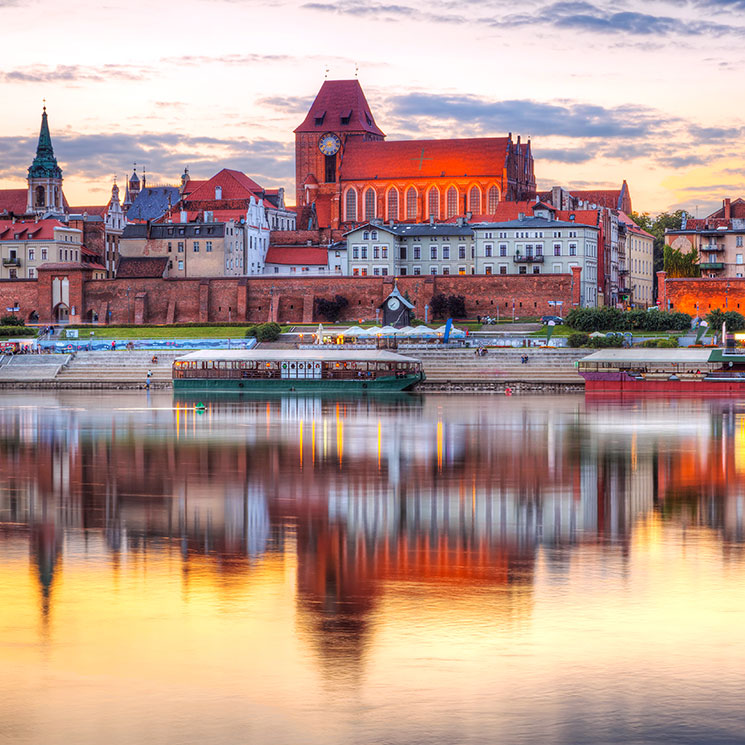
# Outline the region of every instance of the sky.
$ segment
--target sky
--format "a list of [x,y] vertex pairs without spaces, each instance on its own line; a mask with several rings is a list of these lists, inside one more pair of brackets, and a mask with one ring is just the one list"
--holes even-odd
[[267,188],[284,186],[291,202],[294,194],[294,128],[300,123],[324,79],[359,78],[378,123],[389,139],[522,135],[531,139],[538,187],[616,188],[627,179],[635,211],[652,213],[683,208],[702,217],[717,208],[723,198],[745,195],[745,121],[739,95],[745,59],[745,0],[621,0],[617,2],[532,0],[519,4],[505,0],[392,0],[381,2],[309,0],[183,0],[179,4],[140,0],[114,4],[109,0],[0,0],[0,27],[7,29],[0,47],[0,188],[22,188],[34,155],[42,106],[45,99],[55,151],[63,171],[65,193],[71,205],[106,203],[115,175],[121,185],[136,162],[151,184],[177,184],[186,165],[193,178],[207,178],[224,167],[241,169]]

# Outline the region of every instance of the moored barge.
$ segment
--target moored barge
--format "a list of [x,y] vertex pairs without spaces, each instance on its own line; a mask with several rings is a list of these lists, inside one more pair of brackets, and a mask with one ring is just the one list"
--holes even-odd
[[401,391],[408,390],[425,379],[421,361],[392,352],[375,350],[266,350],[260,348],[249,350],[214,350],[193,352],[174,360],[172,372],[174,390],[198,390],[269,392],[338,392]]
[[745,395],[745,355],[734,349],[689,348],[673,349],[653,349],[611,349],[598,351],[578,361],[578,374],[585,379],[585,393],[634,393],[740,395]]

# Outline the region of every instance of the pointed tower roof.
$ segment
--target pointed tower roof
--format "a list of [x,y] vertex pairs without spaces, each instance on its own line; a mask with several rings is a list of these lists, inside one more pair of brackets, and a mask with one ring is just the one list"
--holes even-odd
[[368,132],[384,138],[384,134],[377,126],[363,91],[357,79],[351,80],[326,80],[319,91],[305,119],[294,133],[317,132],[321,134],[327,131],[357,133]]
[[44,105],[42,116],[40,132],[37,147],[36,157],[28,170],[29,177],[36,178],[62,178],[62,172],[54,155],[46,110]]
[[135,168],[132,175],[129,180],[129,183],[132,184],[134,183],[139,184],[140,180],[136,172],[136,168]]

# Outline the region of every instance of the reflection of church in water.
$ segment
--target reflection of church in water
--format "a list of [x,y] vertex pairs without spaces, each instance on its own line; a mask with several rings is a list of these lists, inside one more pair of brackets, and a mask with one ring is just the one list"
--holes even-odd
[[[495,411],[442,409],[442,401],[405,397],[391,402],[290,399],[272,402],[213,405],[202,413],[187,405],[171,410],[113,417],[112,413],[34,408],[0,410],[0,465],[7,485],[0,495],[0,540],[28,540],[46,606],[53,597],[55,576],[70,546],[116,556],[147,551],[150,556],[179,554],[185,567],[198,556],[214,564],[216,572],[250,583],[253,566],[269,557],[296,556],[299,619],[325,660],[357,660],[363,654],[370,618],[381,596],[402,586],[443,587],[454,600],[475,596],[509,618],[529,616],[537,560],[566,567],[571,553],[586,543],[627,554],[634,525],[656,510],[669,509],[692,483],[721,485],[689,505],[694,519],[714,520],[720,532],[742,542],[743,520],[732,485],[743,477],[736,441],[743,428],[723,426],[712,432],[709,417],[702,417],[697,431],[649,435],[595,427],[607,414],[579,421],[572,410],[550,412],[517,403]],[[701,448],[726,455],[684,463],[685,443],[693,437]],[[147,423],[149,437],[131,435]]]

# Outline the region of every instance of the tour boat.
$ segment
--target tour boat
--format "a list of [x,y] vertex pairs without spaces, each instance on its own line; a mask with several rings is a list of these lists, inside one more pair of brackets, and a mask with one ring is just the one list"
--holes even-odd
[[408,390],[425,378],[420,360],[391,352],[374,350],[266,350],[258,348],[249,350],[207,350],[193,352],[174,360],[172,372],[174,390],[204,390],[285,392],[331,391],[335,392],[396,391]]
[[733,347],[724,348],[636,349],[609,349],[596,352],[578,361],[578,374],[585,379],[585,392],[590,393],[615,393],[620,392],[673,394],[677,393],[698,394],[745,395],[745,353]]

